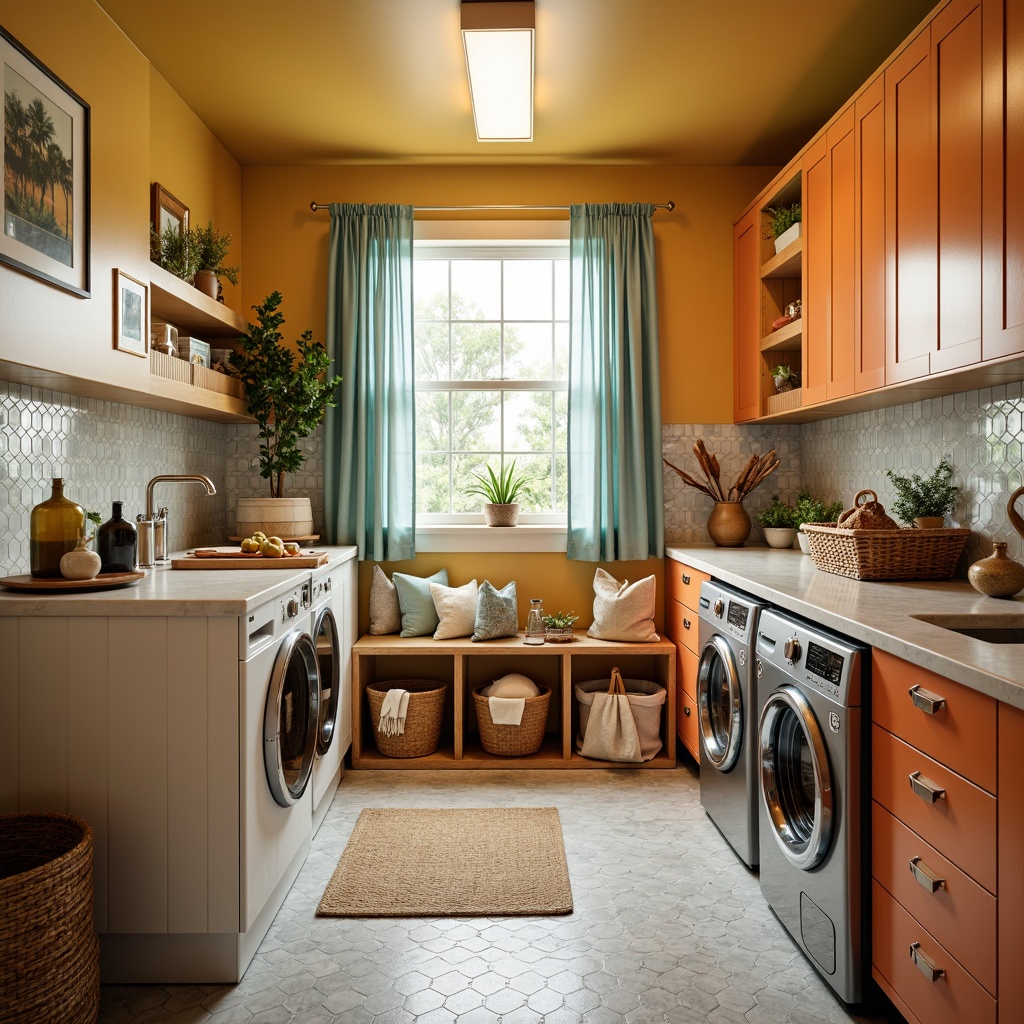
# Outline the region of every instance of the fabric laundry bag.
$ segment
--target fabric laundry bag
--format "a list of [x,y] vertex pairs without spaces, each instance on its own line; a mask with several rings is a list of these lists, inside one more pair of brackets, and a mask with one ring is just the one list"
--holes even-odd
[[590,680],[576,684],[575,693],[579,706],[579,752],[584,756],[604,760],[638,763],[653,758],[661,749],[661,711],[667,697],[666,689],[653,681],[623,678],[618,667],[612,669],[610,682],[603,679]]

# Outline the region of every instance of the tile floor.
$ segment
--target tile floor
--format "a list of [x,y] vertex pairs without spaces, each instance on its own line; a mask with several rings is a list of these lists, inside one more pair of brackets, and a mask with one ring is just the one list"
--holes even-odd
[[[696,768],[665,771],[350,772],[345,777],[299,877],[242,982],[234,986],[103,986],[100,1022],[203,1024],[676,1024],[823,1024],[902,1021],[890,1007],[854,1017],[847,1013],[797,951],[760,896],[757,879],[738,860],[701,809]],[[314,911],[361,808],[368,806],[505,806],[557,806],[561,818],[575,906],[569,917],[466,919],[317,919]]]

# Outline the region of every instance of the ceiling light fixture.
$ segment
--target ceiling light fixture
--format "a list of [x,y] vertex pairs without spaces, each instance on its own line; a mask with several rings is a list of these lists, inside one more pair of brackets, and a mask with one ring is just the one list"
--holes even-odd
[[532,0],[508,2],[493,0],[464,0],[461,4],[461,23],[477,141],[533,141],[534,5]]

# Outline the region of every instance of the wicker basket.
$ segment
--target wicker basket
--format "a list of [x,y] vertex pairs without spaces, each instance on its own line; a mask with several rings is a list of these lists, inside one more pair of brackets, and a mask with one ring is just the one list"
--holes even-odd
[[480,692],[491,684],[485,684],[474,689],[473,694],[482,748],[488,753],[500,756],[513,757],[536,753],[542,745],[548,713],[551,691],[548,687],[538,685],[540,692],[537,696],[526,698],[524,712],[519,726],[493,723],[490,713],[489,698]]
[[90,1024],[97,1020],[99,1009],[99,948],[93,920],[93,831],[87,823],[70,815],[50,813],[17,813],[0,816],[0,989],[2,1005],[15,1011],[10,1018],[0,1010],[3,1019],[45,1024]]
[[916,529],[848,529],[831,524],[804,523],[800,529],[807,536],[811,555],[817,568],[823,571],[860,580],[931,580],[952,578],[970,532],[968,528]]
[[[385,756],[399,758],[411,758],[425,756],[435,752],[439,746],[446,690],[446,685],[436,680],[422,679],[400,679],[368,683],[366,691],[371,713],[374,738],[378,751]],[[401,735],[382,735],[378,728],[381,706],[388,691],[395,688],[409,690],[409,700],[404,731]]]

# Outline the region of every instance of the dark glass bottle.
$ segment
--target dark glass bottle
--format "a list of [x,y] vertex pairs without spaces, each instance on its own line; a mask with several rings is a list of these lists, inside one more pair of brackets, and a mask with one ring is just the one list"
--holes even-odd
[[98,550],[101,560],[101,573],[120,573],[133,571],[136,565],[137,543],[137,533],[135,525],[123,517],[123,502],[114,500],[113,505],[112,518],[100,526],[97,532]]
[[61,578],[60,561],[64,554],[75,549],[85,530],[85,513],[81,506],[64,497],[63,490],[63,478],[52,478],[52,497],[33,507],[30,517],[30,565],[31,575],[36,578]]

